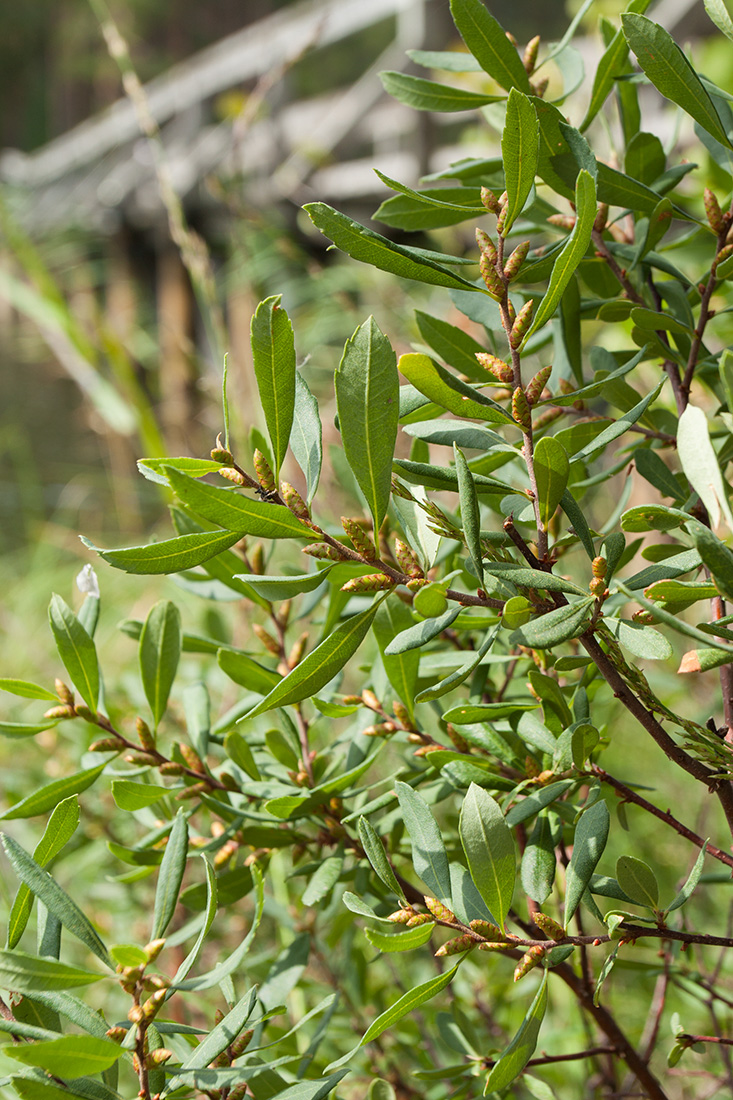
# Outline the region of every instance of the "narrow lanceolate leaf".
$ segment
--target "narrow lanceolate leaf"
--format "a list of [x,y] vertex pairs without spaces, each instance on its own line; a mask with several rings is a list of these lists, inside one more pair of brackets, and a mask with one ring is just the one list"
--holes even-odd
[[366,937],[373,947],[384,953],[402,952],[419,948],[428,942],[435,928],[433,922],[429,922],[395,934],[386,933],[379,930],[365,929]]
[[387,655],[398,654],[421,647],[448,628],[460,614],[461,607],[450,607],[443,615],[417,623],[402,631],[389,642],[385,649]]
[[445,846],[438,827],[428,806],[419,795],[406,783],[397,780],[394,788],[399,800],[404,822],[412,843],[413,864],[415,871],[429,889],[429,893],[450,907],[451,901],[451,882],[449,865]]
[[678,455],[684,474],[708,511],[712,528],[718,527],[722,513],[731,532],[733,532],[733,520],[716,453],[710,440],[707,418],[703,410],[689,403],[679,419],[677,437]]
[[[46,866],[63,848],[76,830],[79,820],[79,805],[76,796],[71,796],[58,804],[52,813],[41,840],[34,850],[33,858],[40,867]],[[18,943],[27,924],[32,909],[33,895],[28,886],[23,882],[15,897],[8,920],[7,939],[7,947],[12,948]]]
[[206,856],[202,853],[201,858],[203,862],[206,876],[206,902],[204,916],[204,923],[191,950],[179,967],[172,981],[172,987],[177,986],[184,980],[199,958],[206,938],[210,929],[217,911],[218,899],[216,876],[214,869]]
[[19,739],[33,736],[38,733],[54,727],[58,724],[59,719],[47,719],[38,723],[28,723],[0,722],[0,736],[12,739]]
[[102,979],[103,975],[56,961],[50,958],[33,956],[21,951],[0,951],[0,987],[31,995],[49,991],[70,989],[90,984]]
[[307,502],[310,506],[317,489],[321,470],[323,453],[322,446],[322,429],[317,402],[300,373],[296,371],[295,380],[295,399],[293,424],[290,435],[290,447],[294,457],[305,477],[307,489]]
[[74,685],[85,702],[92,711],[96,712],[99,690],[99,671],[96,650],[94,643],[71,609],[60,596],[54,594],[49,607],[49,620],[60,657]]
[[346,343],[343,356],[335,374],[336,401],[343,446],[347,461],[366,499],[374,520],[374,532],[378,531],[387,509],[391,488],[391,466],[397,434],[399,415],[399,381],[394,350],[371,316]]
[[450,86],[396,71],[383,71],[380,75],[385,91],[400,102],[415,109],[436,112],[456,112],[476,109],[495,102],[502,97],[484,94]]
[[483,583],[483,556],[480,535],[480,512],[478,500],[472,474],[463,453],[454,445],[454,456],[458,480],[459,496],[461,511],[461,519],[467,548],[470,554],[480,587]]
[[573,851],[566,877],[566,896],[565,925],[569,923],[577,908],[606,845],[610,821],[610,816],[605,800],[600,800],[583,813],[576,828]]
[[549,649],[581,634],[585,623],[589,616],[594,600],[590,597],[557,609],[532,620],[509,635],[509,642],[513,645],[523,645],[529,648]]
[[480,664],[491,648],[498,634],[500,628],[498,625],[488,631],[480,647],[467,662],[442,680],[437,684],[422,690],[416,697],[416,702],[428,701],[442,696],[465,681]]
[[188,534],[148,545],[107,550],[97,547],[86,538],[81,537],[82,542],[111,565],[130,574],[145,575],[170,574],[194,568],[230,547],[242,537],[240,532],[205,531]]
[[415,987],[403,996],[373,1022],[364,1035],[359,1045],[362,1046],[376,1038],[395,1023],[412,1011],[429,1000],[449,985],[456,973],[460,963],[457,963],[452,969]]
[[357,223],[324,203],[309,203],[304,207],[315,226],[341,250],[356,259],[399,276],[432,285],[439,285],[455,289],[481,292],[480,288],[469,280],[455,274],[446,266],[420,250],[397,244]]
[[251,342],[254,371],[259,393],[260,403],[264,413],[275,465],[274,473],[277,480],[288,445],[294,415],[296,359],[292,326],[287,313],[280,305],[281,295],[276,295],[265,300],[258,305],[251,323]]
[[159,872],[156,891],[151,939],[154,940],[162,937],[173,916],[177,903],[185,868],[188,846],[188,830],[187,819],[183,811],[179,810],[172,827]]
[[166,468],[171,486],[180,500],[204,518],[242,536],[247,535],[260,538],[302,538],[313,539],[313,532],[302,524],[285,506],[263,502],[245,496],[237,490],[222,488],[204,483],[172,469]]
[[[244,1029],[257,1001],[257,989],[252,987],[230,1011],[196,1047],[181,1067],[182,1071],[198,1069],[206,1067],[224,1051]],[[189,1083],[188,1075],[184,1072],[172,1079],[164,1094]]]
[[182,646],[182,638],[180,612],[175,604],[167,600],[161,600],[155,604],[149,613],[142,630],[139,646],[139,658],[143,687],[152,712],[155,728],[166,710],[169,693],[175,678]]
[[285,706],[315,695],[337,674],[356,651],[370,628],[378,607],[378,603],[365,611],[343,622],[260,702],[244,717],[249,718],[277,707]]
[[372,867],[387,888],[399,899],[404,899],[404,892],[398,883],[380,838],[373,827],[366,818],[362,816],[358,820],[358,827],[359,837],[365,853]]
[[733,601],[733,553],[708,527],[696,520],[691,519],[688,523],[687,528],[703,562],[710,571],[720,593],[728,599]]
[[683,906],[692,894],[699,881],[702,871],[707,848],[708,838],[703,845],[694,865],[685,883],[670,905],[666,909],[667,913]]
[[41,686],[31,682],[9,678],[0,678],[0,689],[21,697],[28,698],[47,700],[58,702],[58,696],[51,691]]
[[638,14],[626,13],[621,16],[625,36],[641,67],[661,94],[679,106],[720,143],[730,148],[730,142],[715,106],[697,74],[683,52],[666,30],[646,17]]
[[112,965],[110,957],[104,944],[87,917],[50,874],[46,871],[11,837],[5,834],[0,834],[5,852],[17,875],[46,908],[64,927],[81,941],[108,966]]
[[554,313],[573,275],[585,255],[590,241],[597,210],[596,201],[596,185],[590,173],[583,169],[578,173],[575,188],[576,223],[553,267],[548,287],[524,341],[547,322]]
[[92,785],[101,774],[106,766],[106,762],[97,766],[63,778],[46,785],[12,806],[1,815],[0,819],[7,820],[32,817],[45,813],[55,808],[59,803],[73,795],[80,793]]
[[534,451],[534,466],[538,492],[538,502],[542,523],[546,527],[552,518],[566,490],[569,473],[569,460],[563,445],[553,437],[544,435],[537,444]]
[[498,803],[482,788],[471,782],[462,807],[459,826],[460,836],[471,876],[482,898],[503,929],[512,900],[515,882],[516,860],[513,839]]
[[331,566],[313,573],[284,576],[273,576],[253,574],[238,574],[235,578],[246,583],[268,601],[275,602],[291,599],[300,594],[312,592],[327,579]]
[[733,22],[725,5],[723,0],[704,0],[705,9],[710,19],[721,32],[733,42]]
[[400,700],[406,705],[412,717],[414,709],[414,698],[418,675],[420,655],[416,650],[402,651],[396,654],[388,654],[387,650],[390,643],[398,636],[413,625],[413,618],[408,608],[396,597],[384,601],[380,607],[374,621],[374,634],[379,648],[387,678]]
[[540,986],[526,1016],[514,1038],[493,1067],[487,1080],[484,1095],[497,1092],[507,1086],[518,1077],[529,1061],[536,1047],[539,1031],[547,1006],[547,972],[545,972]]
[[656,400],[664,384],[664,379],[659,384],[631,409],[597,436],[593,441],[571,456],[571,461],[588,461],[598,452],[605,449],[609,443],[621,435],[645,413],[647,408]]
[[420,353],[406,353],[401,356],[397,365],[400,373],[430,400],[458,416],[474,418],[496,423],[514,423],[511,417],[496,403],[482,394],[480,390],[474,389],[431,360],[428,356]]
[[652,909],[656,909],[659,898],[659,887],[653,870],[643,861],[631,856],[622,856],[617,860],[616,869],[616,878],[621,888],[634,902]]
[[504,166],[507,201],[503,216],[502,236],[506,237],[512,225],[523,209],[533,187],[538,164],[539,128],[537,116],[529,98],[513,87],[508,98],[505,124],[501,141],[502,155]]
[[52,1075],[74,1078],[101,1073],[113,1065],[123,1056],[124,1052],[120,1046],[109,1040],[86,1035],[70,1035],[55,1039],[13,1047],[7,1051],[15,1060],[25,1065],[37,1067]]
[[526,93],[530,92],[529,79],[516,49],[509,41],[503,28],[489,12],[481,0],[451,0],[450,7],[453,20],[467,47],[486,73],[507,90],[516,88]]
[[613,87],[615,79],[623,70],[628,54],[628,46],[622,30],[618,30],[607,47],[597,66],[592,89],[590,102],[587,109],[585,117],[580,127],[581,132],[587,128],[601,109]]

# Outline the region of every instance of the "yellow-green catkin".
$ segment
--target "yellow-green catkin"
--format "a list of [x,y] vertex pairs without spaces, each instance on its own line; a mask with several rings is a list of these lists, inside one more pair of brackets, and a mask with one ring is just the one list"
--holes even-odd
[[526,387],[526,393],[527,399],[530,405],[534,405],[540,399],[552,372],[552,365],[547,365],[535,374]]

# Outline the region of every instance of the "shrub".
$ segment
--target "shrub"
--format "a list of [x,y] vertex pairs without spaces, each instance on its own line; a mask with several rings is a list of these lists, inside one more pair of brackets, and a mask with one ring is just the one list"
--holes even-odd
[[[334,381],[339,443],[333,454],[353,512],[337,525],[319,487],[323,450],[318,404],[297,368],[293,330],[278,296],[262,301],[251,322],[254,365],[266,433],[249,469],[227,429],[208,458],[142,459],[142,474],[172,489],[173,538],[98,554],[129,574],[172,574],[207,598],[243,601],[235,639],[184,631],[176,605],[165,598],[123,630],[139,640],[140,693],[104,688],[93,640],[100,602],[90,573],[79,613],[54,595],[49,619],[69,687],[2,681],[15,694],[54,702],[42,720],[0,725],[4,736],[27,738],[54,727],[75,767],[10,805],[4,820],[51,816],[31,855],[9,834],[4,849],[21,885],[11,907],[0,982],[9,991],[0,1028],[14,1039],[2,1067],[20,1097],[192,1096],[278,1098],[515,1095],[691,1095],[670,1071],[690,1048],[705,1054],[704,1070],[729,1085],[730,927],[726,923],[732,819],[733,668],[731,515],[725,472],[733,453],[733,358],[727,349],[732,212],[722,210],[713,188],[728,192],[733,138],[730,96],[698,72],[666,32],[645,16],[646,0],[630,3],[619,30],[602,18],[603,52],[584,115],[572,100],[580,62],[569,35],[548,51],[532,40],[522,56],[480,0],[451,0],[452,15],[469,53],[412,54],[418,64],[455,73],[456,88],[405,74],[384,74],[388,91],[419,110],[479,110],[501,129],[501,156],[461,161],[414,190],[395,181],[377,216],[393,228],[427,231],[476,222],[477,247],[463,257],[392,242],[318,202],[307,208],[313,221],[344,253],[391,273],[451,292],[453,321],[418,312],[419,345],[399,357],[372,317],[348,340]],[[642,126],[642,112],[659,106],[647,84],[676,107],[680,133],[706,167],[682,159]],[[101,890],[89,868],[107,867],[101,839],[130,870]],[[18,949],[35,899],[37,952]],[[300,491],[279,478],[289,451],[302,474]],[[721,3],[705,5],[727,39],[733,28]],[[67,849],[63,877],[42,869]],[[108,782],[115,805],[91,801]],[[684,688],[670,674],[675,651]]]

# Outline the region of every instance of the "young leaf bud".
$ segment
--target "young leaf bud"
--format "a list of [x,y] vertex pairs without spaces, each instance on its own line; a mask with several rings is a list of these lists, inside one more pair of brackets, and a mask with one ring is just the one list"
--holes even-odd
[[489,293],[494,299],[498,301],[502,299],[505,291],[503,282],[494,265],[489,258],[486,253],[482,253],[479,265],[481,275]]
[[148,725],[139,715],[136,720],[136,728],[139,739],[144,750],[155,750],[155,741]]
[[144,1017],[148,1020],[153,1018],[157,1013],[166,999],[167,989],[158,989],[148,999],[143,1006]]
[[335,547],[329,544],[323,543],[314,543],[301,548],[301,552],[319,560],[344,561],[348,556],[348,554],[341,552]]
[[76,717],[76,711],[74,706],[70,704],[64,704],[49,708],[43,715],[44,718],[61,720]]
[[438,920],[454,923],[456,921],[456,917],[450,909],[437,899],[429,896],[424,897],[425,904],[430,913]]
[[169,1049],[162,1047],[150,1052],[147,1056],[147,1062],[150,1067],[153,1067],[165,1064],[168,1060],[174,1056],[173,1052]]
[[129,1009],[127,1016],[132,1023],[140,1023],[144,1018],[145,1014],[142,1005],[136,1004]]
[[505,952],[515,949],[511,943],[503,942],[479,942],[479,950],[495,952]]
[[500,206],[498,200],[492,191],[486,187],[482,185],[480,194],[481,196],[481,201],[488,213],[498,214],[500,211]]
[[143,949],[147,959],[148,964],[152,963],[160,954],[165,944],[165,938],[159,938],[148,943]]
[[541,912],[537,912],[533,916],[534,923],[551,939],[556,941],[563,940],[566,935],[565,930],[558,922],[548,915]]
[[507,296],[506,305],[506,309],[510,324],[514,325],[513,324],[516,319],[516,311],[511,299]]
[[524,391],[519,387],[514,390],[512,401],[512,415],[515,422],[521,426],[525,431],[529,431],[531,427],[531,419],[530,408]]
[[184,770],[182,765],[173,761],[167,761],[160,764],[158,770],[161,775],[179,776],[183,774]]
[[716,233],[720,233],[725,225],[722,212],[717,198],[710,188],[706,187],[704,191],[704,206],[707,218],[711,227]]
[[733,255],[733,244],[728,244],[721,249],[718,253],[715,260],[715,266],[716,266]]
[[552,370],[552,365],[548,365],[540,369],[526,387],[526,393],[527,399],[530,405],[534,405],[540,398],[550,377]]
[[366,689],[362,692],[361,701],[367,708],[381,714],[383,708],[380,701],[372,690]]
[[220,467],[217,473],[234,484],[243,487],[254,487],[256,484],[253,479],[247,479],[243,473],[233,467]]
[[390,914],[386,919],[394,923],[406,924],[415,914],[412,909],[403,908]]
[[[492,265],[495,267],[498,261],[498,257],[497,250],[493,242],[487,233],[482,229],[477,227],[475,231],[476,240],[482,254],[487,256]],[[497,213],[500,209],[497,201]]]
[[395,538],[395,557],[400,567],[404,573],[413,578],[423,577],[423,571],[417,557],[408,545],[399,538]]
[[435,957],[444,957],[465,952],[477,946],[477,940],[467,933],[443,944],[435,953]]
[[576,218],[571,215],[566,215],[558,213],[552,215],[547,218],[548,223],[560,228],[564,228],[570,230],[574,229]]
[[517,349],[520,345],[530,325],[532,318],[535,300],[531,299],[526,302],[517,315],[512,327],[509,338],[509,342],[512,349]]
[[544,77],[535,82],[530,82],[530,87],[532,94],[538,98],[542,99],[549,84],[549,77]]
[[378,557],[376,548],[371,538],[358,521],[351,518],[341,517],[342,526],[353,545],[355,550],[365,559],[370,562],[376,561]]
[[231,1049],[233,1058],[239,1057],[245,1050],[251,1041],[254,1031],[253,1029],[249,1029],[241,1034],[231,1045]]
[[427,578],[416,578],[407,582],[406,586],[410,591],[415,592],[431,583]]
[[310,511],[305,502],[297,491],[290,483],[281,482],[281,494],[286,505],[293,514],[299,519],[309,521],[311,517]]
[[259,449],[255,449],[253,457],[253,462],[258,479],[262,488],[268,493],[278,491],[273,472],[264,454]]
[[73,707],[74,703],[74,694],[68,686],[60,679],[56,677],[54,684],[55,690],[59,698],[63,703]]
[[505,36],[513,46],[517,47],[518,45],[516,37],[509,31],[505,31]]
[[376,573],[354,578],[341,586],[341,591],[345,592],[354,593],[376,591],[389,589],[395,586],[396,582],[389,577],[382,573]]
[[530,948],[520,961],[514,972],[514,981],[517,982],[541,962],[545,954],[545,948],[541,946],[537,945]]
[[196,751],[192,746],[184,742],[179,742],[179,752],[184,761],[185,765],[190,769],[200,774],[205,773],[205,765]]
[[534,421],[534,429],[538,431],[563,416],[565,411],[562,407],[545,409]]
[[221,438],[221,432],[217,436],[216,443],[210,454],[212,460],[230,466],[234,464],[234,457],[230,450],[223,445]]
[[388,736],[392,731],[386,730],[386,724],[371,725],[361,730],[363,736],[373,737],[382,736]]
[[494,377],[498,381],[504,385],[511,385],[513,378],[513,371],[511,366],[507,364],[502,360],[490,353],[484,352],[476,352],[475,356],[481,367]]
[[598,557],[594,558],[592,564],[592,573],[594,578],[599,579],[605,578],[607,569],[607,562],[605,558],[599,555]]
[[303,657],[309,636],[308,631],[302,633],[291,649],[287,659],[288,668],[292,670],[299,664]]
[[598,204],[597,212],[593,227],[594,231],[602,233],[606,226],[608,218],[609,209],[608,204],[604,203]]
[[489,921],[477,919],[470,922],[470,928],[478,934],[495,941],[503,941],[506,937],[499,927]]
[[278,657],[280,656],[280,645],[261,624],[255,623],[252,628],[257,637],[268,652]]
[[540,36],[536,34],[528,43],[523,55],[523,65],[528,75],[531,75],[534,70],[536,64],[540,40]]
[[433,923],[433,918],[430,914],[424,913],[416,913],[407,920],[406,924],[407,928],[414,927],[428,923]]
[[498,234],[503,237],[505,234],[505,228],[507,211],[508,207],[504,204],[500,213],[497,219],[496,229]]
[[511,282],[517,275],[528,254],[530,246],[530,241],[528,240],[519,244],[511,254],[504,267],[504,277]]
[[151,754],[143,752],[131,752],[126,754],[124,758],[126,762],[140,765],[151,766],[157,766],[158,762],[157,757]]
[[410,731],[414,731],[414,726],[407,708],[400,700],[394,700],[392,706],[393,713],[399,722],[402,728]]
[[99,752],[120,751],[124,747],[124,742],[115,737],[108,737],[110,738],[101,739],[92,743],[89,747],[89,751],[95,753]]
[[127,1028],[119,1026],[109,1028],[106,1032],[107,1037],[113,1042],[114,1042],[120,1045],[127,1035]]

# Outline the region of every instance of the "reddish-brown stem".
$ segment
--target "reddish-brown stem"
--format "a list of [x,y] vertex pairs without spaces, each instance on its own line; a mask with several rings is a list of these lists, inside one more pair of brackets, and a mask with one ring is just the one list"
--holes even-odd
[[684,1033],[678,1036],[678,1041],[683,1040],[687,1045],[692,1045],[699,1042],[704,1043],[710,1043],[729,1046],[733,1046],[733,1039],[716,1036],[698,1035]]

